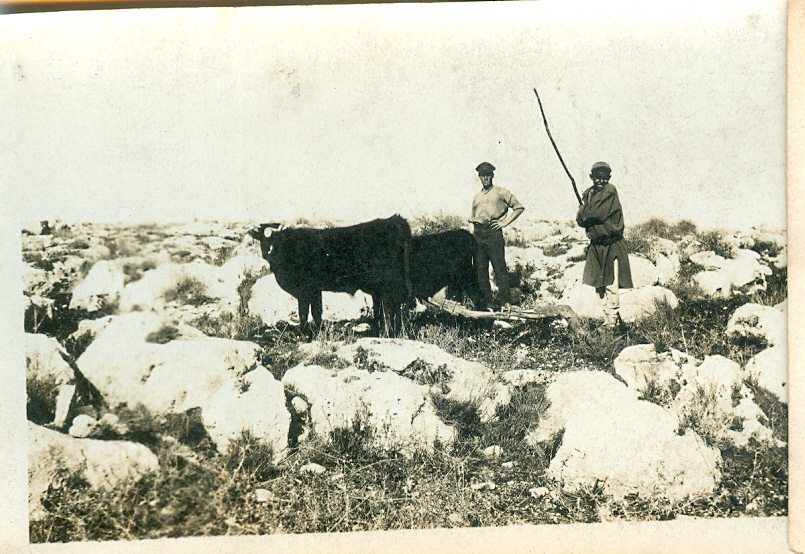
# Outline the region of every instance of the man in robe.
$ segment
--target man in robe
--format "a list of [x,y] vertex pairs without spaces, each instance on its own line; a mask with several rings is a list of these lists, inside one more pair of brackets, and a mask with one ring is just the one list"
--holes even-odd
[[620,324],[619,305],[619,288],[633,288],[632,280],[626,244],[623,239],[624,227],[623,214],[617,191],[609,181],[611,174],[611,167],[606,162],[597,162],[592,167],[590,176],[594,185],[583,193],[583,203],[579,208],[576,219],[578,225],[585,228],[590,243],[587,253],[582,283],[595,287],[597,293],[604,303],[605,325],[611,327]]

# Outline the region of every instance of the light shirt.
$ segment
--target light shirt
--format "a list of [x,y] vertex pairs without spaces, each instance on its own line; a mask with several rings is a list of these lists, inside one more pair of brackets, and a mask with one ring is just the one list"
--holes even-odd
[[494,185],[488,189],[483,189],[474,196],[472,204],[472,213],[470,221],[474,223],[480,223],[487,224],[500,219],[505,216],[509,208],[513,210],[523,208],[523,206],[509,190]]

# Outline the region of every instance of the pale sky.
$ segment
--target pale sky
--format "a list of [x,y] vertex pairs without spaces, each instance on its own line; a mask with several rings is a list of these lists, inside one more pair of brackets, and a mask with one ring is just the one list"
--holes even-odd
[[225,221],[275,221],[298,218],[358,221],[400,213],[408,217],[440,210],[468,216],[472,197],[481,187],[474,169],[483,160],[496,165],[495,183],[512,191],[525,206],[529,218],[570,220],[578,207],[568,179],[546,135],[532,87],[539,89],[553,136],[581,191],[588,186],[590,165],[601,159],[611,164],[628,226],[653,216],[692,220],[704,228],[785,227],[785,0],[719,2],[545,2],[86,11],[0,17],[0,178],[4,200],[15,196],[20,221],[52,219],[112,222],[214,220]]

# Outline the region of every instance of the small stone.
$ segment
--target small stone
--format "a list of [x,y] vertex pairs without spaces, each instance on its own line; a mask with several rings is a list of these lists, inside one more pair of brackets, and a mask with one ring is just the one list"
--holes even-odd
[[501,456],[502,452],[502,448],[497,445],[493,445],[484,449],[483,452],[484,456],[489,457],[497,457]]
[[501,466],[506,469],[510,469],[514,467],[516,464],[516,462],[514,461],[508,461],[503,463],[502,462]]
[[300,473],[306,473],[321,474],[326,472],[326,468],[318,464],[314,463],[310,463],[300,467]]
[[491,490],[495,490],[496,486],[494,482],[488,481],[489,482],[484,482],[472,484],[471,487],[472,490],[476,490],[478,491],[486,489]]
[[508,329],[512,328],[512,324],[502,320],[494,320],[494,325],[503,329]]
[[748,512],[746,513],[757,511],[758,507],[757,503],[754,501],[746,505],[745,512]]
[[546,487],[534,487],[529,490],[530,495],[534,498],[540,498],[544,496],[549,493],[549,489]]
[[258,503],[265,503],[273,498],[273,494],[267,489],[260,488],[255,490],[255,498]]
[[455,513],[451,513],[448,517],[448,521],[449,521],[454,524],[459,524],[463,523],[464,518],[461,514],[457,513],[453,512]]
[[98,423],[98,421],[90,416],[86,415],[80,415],[75,417],[69,430],[70,435],[76,438],[85,438],[90,436],[90,435],[95,429]]
[[299,396],[295,396],[291,401],[292,406],[295,412],[300,415],[307,413],[309,407],[307,402]]
[[344,477],[344,473],[338,473],[329,478],[332,481],[334,481],[342,479]]
[[362,323],[352,327],[352,331],[356,333],[364,333],[370,331],[371,327],[368,323]]

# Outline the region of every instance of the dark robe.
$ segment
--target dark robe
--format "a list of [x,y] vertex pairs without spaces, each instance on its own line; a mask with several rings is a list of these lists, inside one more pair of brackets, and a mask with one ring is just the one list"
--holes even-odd
[[583,205],[579,207],[576,220],[579,225],[584,228],[591,241],[587,254],[583,278],[583,283],[598,288],[610,285],[614,282],[614,259],[618,260],[619,272],[618,279],[620,288],[633,288],[632,280],[627,250],[623,235],[624,228],[622,208],[615,188],[611,183],[607,183],[599,189],[592,187],[586,190],[583,195]]

